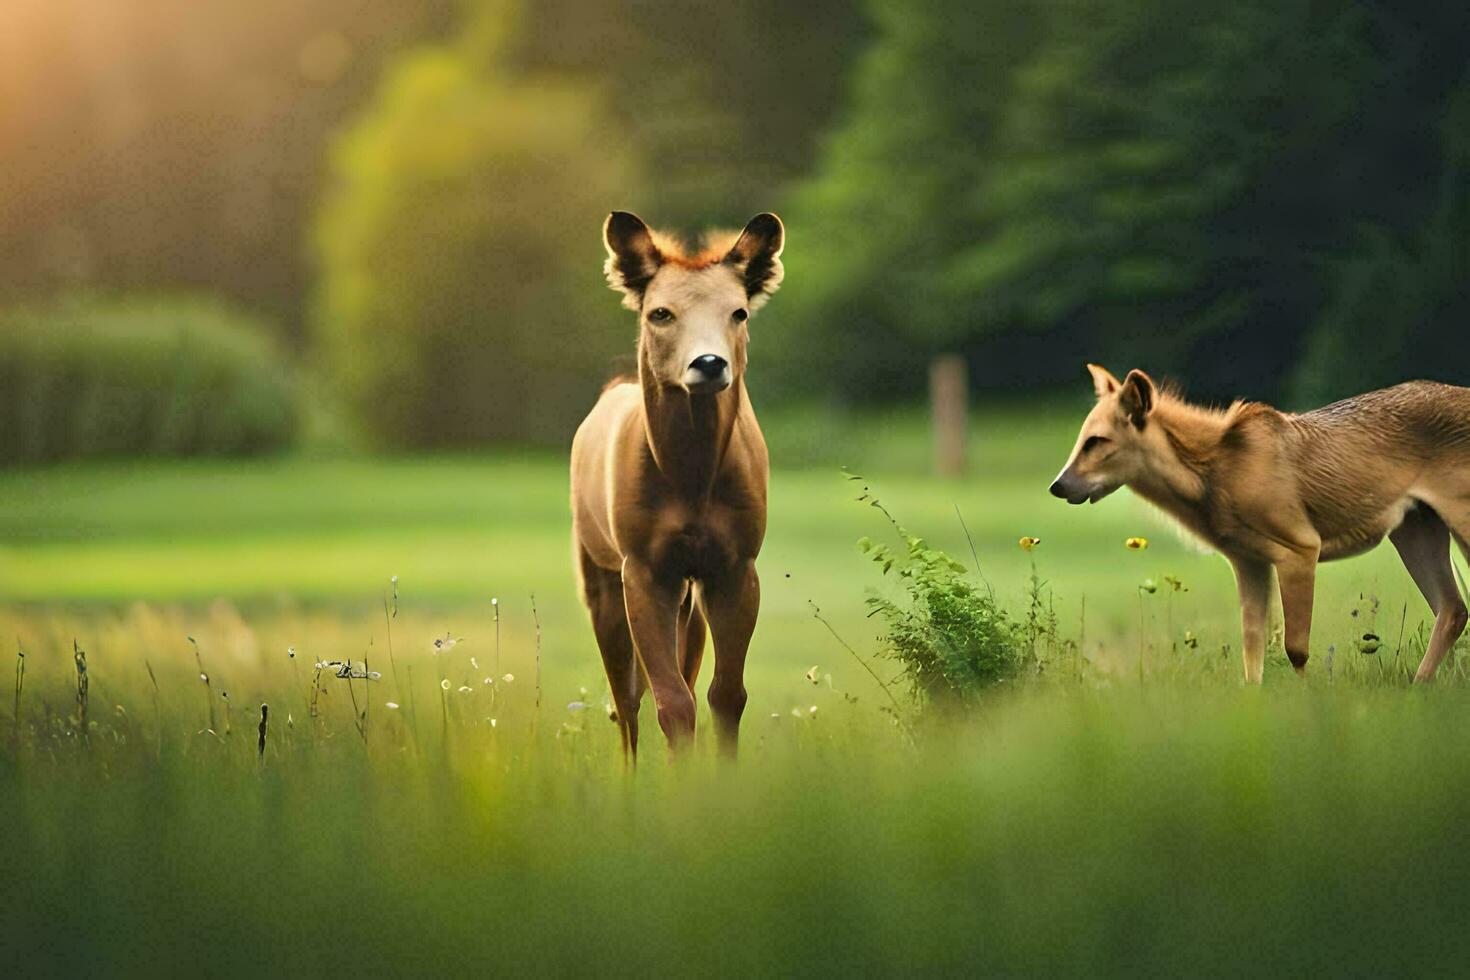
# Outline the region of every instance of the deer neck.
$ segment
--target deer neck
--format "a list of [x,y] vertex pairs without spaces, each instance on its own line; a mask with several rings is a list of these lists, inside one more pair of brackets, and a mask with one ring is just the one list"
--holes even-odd
[[742,377],[737,376],[729,388],[716,394],[692,395],[682,388],[661,384],[640,358],[640,377],[646,438],[656,466],[683,499],[700,501],[708,496],[724,461],[738,414],[746,396]]

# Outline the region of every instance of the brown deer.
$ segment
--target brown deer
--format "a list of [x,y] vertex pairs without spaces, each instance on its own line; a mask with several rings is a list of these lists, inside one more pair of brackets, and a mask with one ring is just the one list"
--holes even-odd
[[781,283],[784,228],[775,214],[757,214],[739,236],[691,253],[629,212],[613,212],[604,223],[607,280],[640,319],[636,377],[611,381],[575,435],[571,452],[571,497],[575,562],[607,674],[626,759],[636,759],[639,706],[646,686],[653,691],[660,726],[674,750],[692,742],[696,720],[695,684],[704,651],[706,621],[713,637],[715,665],[708,698],[722,748],[733,753],[746,698],[742,672],[761,600],[756,561],[766,528],[768,453],[745,387],[747,320]]

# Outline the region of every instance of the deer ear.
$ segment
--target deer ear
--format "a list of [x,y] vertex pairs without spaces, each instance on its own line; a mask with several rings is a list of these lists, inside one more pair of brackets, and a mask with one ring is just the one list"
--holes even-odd
[[604,242],[608,255],[604,269],[610,287],[624,294],[623,305],[636,311],[640,308],[644,291],[663,261],[648,226],[638,217],[630,212],[614,211],[606,219],[603,231]]
[[1138,429],[1143,429],[1148,415],[1152,412],[1156,402],[1156,393],[1155,386],[1150,377],[1142,371],[1136,369],[1129,372],[1122,385],[1119,396],[1119,407],[1127,419]]
[[762,213],[752,218],[723,261],[734,267],[742,279],[751,310],[758,309],[779,286],[785,273],[780,258],[784,245],[784,225],[774,213]]
[[1090,363],[1086,365],[1092,379],[1096,395],[1100,399],[1115,392],[1120,388],[1121,384],[1115,376],[1106,369],[1098,365]]

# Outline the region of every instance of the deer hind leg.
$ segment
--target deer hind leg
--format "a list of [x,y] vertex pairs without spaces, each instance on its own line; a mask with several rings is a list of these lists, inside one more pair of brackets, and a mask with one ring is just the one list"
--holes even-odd
[[706,621],[696,595],[696,587],[691,584],[680,609],[679,656],[681,671],[687,685],[693,691],[702,662],[706,640]]
[[1415,677],[1415,683],[1431,681],[1443,660],[1465,628],[1467,616],[1466,607],[1458,591],[1450,558],[1450,529],[1435,510],[1422,502],[1407,513],[1403,522],[1390,534],[1390,539],[1436,617],[1428,646]]
[[702,597],[714,642],[715,673],[707,696],[714,719],[722,750],[733,756],[738,743],[738,729],[747,698],[743,680],[743,673],[749,645],[758,617],[760,598],[759,580],[753,562],[745,562],[720,580],[707,583]]
[[598,567],[579,549],[582,572],[584,600],[588,606],[611,692],[615,711],[614,720],[619,726],[625,759],[631,762],[636,761],[638,736],[638,713],[643,691],[643,680],[635,655],[624,602],[622,579],[620,572]]

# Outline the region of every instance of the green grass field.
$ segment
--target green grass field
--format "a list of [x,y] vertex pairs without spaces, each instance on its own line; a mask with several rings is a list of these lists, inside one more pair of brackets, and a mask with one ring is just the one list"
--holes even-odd
[[[1070,413],[1032,416],[991,412],[974,428],[971,478],[950,483],[925,476],[926,435],[915,417],[768,419],[775,459],[761,621],[751,653],[741,760],[723,765],[704,741],[678,765],[667,762],[648,710],[643,764],[625,773],[606,717],[600,664],[571,579],[564,465],[559,454],[502,452],[482,457],[87,465],[0,474],[0,632],[25,650],[23,688],[0,715],[0,918],[12,962],[32,972],[370,973],[797,973],[1434,971],[1470,952],[1459,926],[1468,863],[1459,833],[1470,810],[1470,697],[1461,656],[1433,689],[1408,688],[1428,613],[1389,549],[1323,571],[1309,678],[1299,681],[1273,646],[1264,691],[1241,687],[1233,583],[1224,561],[1193,549],[1126,493],[1093,507],[1069,508],[1045,494],[1071,443]],[[892,533],[839,468],[857,472],[901,522],[971,564],[960,509],[985,578],[1019,611],[1034,559],[1068,643],[1031,676],[962,715],[916,712],[895,680],[903,725],[865,667],[814,618],[812,604],[885,681],[896,677],[865,614],[865,591],[890,587],[854,542]],[[353,659],[383,674],[376,682],[317,676],[315,661]],[[73,641],[87,652],[86,718],[81,719]],[[1360,654],[1354,641],[1370,630],[1385,637],[1376,655]],[[261,702],[271,705],[265,750],[256,752]],[[1016,547],[1022,534],[1043,539],[1031,555]],[[383,606],[397,575],[396,617]]]

